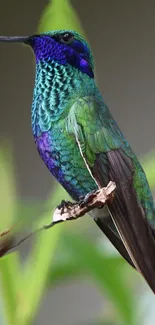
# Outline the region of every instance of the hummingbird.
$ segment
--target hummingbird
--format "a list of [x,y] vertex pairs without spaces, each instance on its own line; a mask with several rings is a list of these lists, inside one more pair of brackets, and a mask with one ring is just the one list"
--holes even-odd
[[93,54],[90,47],[83,37],[73,30],[56,30],[48,32],[29,36],[0,36],[0,42],[19,42],[30,46],[33,51],[36,62],[36,72],[32,106],[31,124],[35,143],[40,156],[49,170],[56,179],[67,191],[74,201],[78,201],[89,193],[106,186],[111,181],[116,182],[116,191],[113,201],[100,209],[95,209],[90,212],[91,216],[102,231],[128,263],[141,273],[152,290],[155,294],[155,232],[154,228],[155,216],[155,206],[145,173],[137,158],[113,117],[100,92],[95,79]]

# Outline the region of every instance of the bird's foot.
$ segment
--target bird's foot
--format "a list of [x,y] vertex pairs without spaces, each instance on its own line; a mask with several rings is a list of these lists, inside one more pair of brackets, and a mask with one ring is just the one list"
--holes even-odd
[[93,191],[89,193],[85,196],[80,197],[80,199],[78,203],[81,208],[88,204],[94,197],[96,192],[96,190],[93,190]]
[[61,215],[64,214],[66,208],[67,209],[68,209],[73,206],[73,203],[69,201],[62,200],[61,202],[57,207],[60,211],[61,209]]

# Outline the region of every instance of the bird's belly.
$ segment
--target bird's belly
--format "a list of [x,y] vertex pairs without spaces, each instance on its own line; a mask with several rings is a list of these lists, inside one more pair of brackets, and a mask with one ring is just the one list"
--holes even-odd
[[64,187],[74,200],[78,200],[80,196],[86,195],[89,192],[97,188],[97,186],[95,182],[92,178],[87,168],[81,155],[77,144],[73,136],[65,135],[61,130],[58,132],[54,132],[57,130],[51,130],[47,132],[43,132],[38,138],[34,136],[36,145],[40,156],[49,170],[59,183]]

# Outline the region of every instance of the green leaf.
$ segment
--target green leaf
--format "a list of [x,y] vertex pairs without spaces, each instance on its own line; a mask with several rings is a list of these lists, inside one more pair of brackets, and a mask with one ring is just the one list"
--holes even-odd
[[85,273],[79,262],[74,259],[70,259],[69,261],[64,261],[61,263],[53,263],[53,264],[49,270],[48,275],[47,283],[47,287],[53,286],[54,284],[59,283],[63,281],[69,280],[69,281],[74,277],[78,276],[84,273]]
[[3,305],[7,321],[7,325],[18,325],[18,324],[22,325],[22,323],[18,323],[18,301],[22,301],[22,292],[19,290],[22,288],[21,275],[19,256],[20,255],[16,253],[12,253],[0,259],[0,283]]
[[123,324],[130,325],[134,324],[133,315],[132,311],[134,306],[133,298],[131,292],[125,282],[123,278],[123,273],[121,272],[121,268],[117,265],[113,259],[108,259],[99,253],[94,244],[92,244],[85,239],[81,237],[77,237],[76,234],[66,234],[65,237],[65,241],[68,246],[68,249],[72,249],[79,263],[83,265],[86,269],[92,276],[94,280],[96,280],[100,289],[104,294],[106,293],[114,304],[123,320]]
[[[16,211],[16,199],[15,182],[13,170],[13,165],[11,151],[9,146],[6,141],[0,149],[0,178],[1,182],[0,191],[0,211],[1,221],[0,219],[1,230],[4,231],[12,225]],[[17,306],[18,306],[17,299],[18,301],[17,293],[19,288],[21,287],[20,282],[20,265],[19,256],[16,252],[0,259],[0,281],[1,291],[3,295],[3,304],[5,311],[6,317],[8,324],[12,325],[17,324],[16,317]]]
[[[20,316],[25,322],[25,324],[31,324],[32,320],[35,315],[41,299],[43,295],[47,281],[50,264],[54,257],[59,239],[63,231],[63,225],[58,225],[52,229],[42,231],[38,236],[37,234],[34,246],[30,255],[26,262],[25,268],[24,281],[25,285],[24,287],[25,297],[24,308]],[[66,195],[64,190],[58,184],[51,199],[52,205],[57,206],[60,202],[60,198],[62,199]],[[50,222],[49,218],[52,213],[50,212],[42,216],[40,223],[41,226]]]
[[68,0],[51,0],[48,5],[45,9],[41,18],[39,28],[39,32],[44,32],[52,30],[63,29],[70,29],[75,30],[81,34],[86,37],[80,21],[76,12],[72,6],[70,1]]
[[[73,277],[82,276],[86,274],[86,269],[82,263],[79,263],[79,261],[76,257],[76,255],[73,251],[68,245],[65,239],[64,234],[62,234],[57,252],[56,256],[52,262],[52,263],[49,269],[49,272],[47,285],[48,287],[58,282],[67,281],[65,280],[70,281]],[[123,258],[119,255],[109,255],[105,256],[103,255],[102,265],[104,263],[108,264],[107,263],[109,262],[113,264],[114,269],[118,267],[124,267],[125,263],[126,263]],[[95,249],[99,250],[99,248],[97,244],[95,247],[95,241],[94,243]],[[67,229],[66,235],[70,236],[69,232]],[[72,231],[72,229],[69,230]]]
[[10,147],[8,142],[4,142],[0,149],[0,217],[1,215],[0,223],[0,228],[3,230],[10,226],[13,222],[15,213],[16,213],[16,197],[15,182],[13,165],[12,154]]

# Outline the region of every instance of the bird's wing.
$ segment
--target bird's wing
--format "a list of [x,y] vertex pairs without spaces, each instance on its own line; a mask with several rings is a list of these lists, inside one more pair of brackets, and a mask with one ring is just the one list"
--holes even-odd
[[116,194],[113,202],[108,204],[108,208],[114,223],[130,257],[134,265],[142,274],[154,292],[155,294],[155,242],[152,229],[147,219],[147,213],[152,214],[151,209],[154,209],[152,197],[145,175],[140,165],[120,130],[106,106],[101,102],[93,97],[80,98],[72,107],[67,118],[67,130],[75,136],[80,152],[91,175],[94,179],[99,187],[106,186],[110,179],[116,183]]

